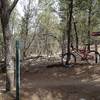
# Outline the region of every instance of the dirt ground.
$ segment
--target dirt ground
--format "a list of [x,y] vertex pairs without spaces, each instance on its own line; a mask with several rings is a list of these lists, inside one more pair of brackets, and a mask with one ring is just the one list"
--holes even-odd
[[55,67],[57,66],[51,67],[47,67],[49,68],[43,67],[35,67],[31,66],[27,71],[23,71],[21,77],[22,83],[21,87],[22,99],[24,96],[24,99],[22,100],[100,100],[100,65],[93,65],[81,64],[77,64],[72,67],[68,68],[65,68],[61,66]]
[[[28,66],[28,70],[21,70],[21,91],[20,100],[100,100],[100,65],[93,65],[81,64],[77,64],[69,68],[65,68],[61,66],[47,67],[49,68],[42,66]],[[1,99],[0,97],[0,100],[13,100],[15,99],[8,98],[7,96],[3,95],[3,98],[6,97],[6,99]],[[1,81],[0,81],[1,83],[3,82]]]

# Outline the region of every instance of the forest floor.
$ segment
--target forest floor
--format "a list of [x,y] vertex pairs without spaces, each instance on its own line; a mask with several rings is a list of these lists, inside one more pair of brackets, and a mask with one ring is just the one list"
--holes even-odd
[[[28,69],[25,69],[25,68],[21,70],[21,91],[20,100],[100,100],[100,65],[95,65],[81,64],[77,64],[72,67],[68,68],[65,68],[61,66],[57,66],[49,67],[48,68],[44,66],[28,66]],[[3,95],[2,98],[6,97],[6,99],[1,99],[0,97],[0,100],[14,100],[5,95]],[[3,81],[0,81],[0,84],[2,84]],[[14,91],[13,95],[15,93]],[[0,85],[1,86],[2,88],[2,85]]]

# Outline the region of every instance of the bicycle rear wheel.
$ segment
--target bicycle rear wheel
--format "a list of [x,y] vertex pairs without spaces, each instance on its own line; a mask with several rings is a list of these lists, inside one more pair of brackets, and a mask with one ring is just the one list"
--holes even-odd
[[63,54],[62,58],[62,62],[65,67],[67,64],[70,64],[75,64],[76,62],[76,58],[74,54],[72,53],[69,54],[69,59],[68,63],[67,62],[68,58],[68,53],[64,53],[66,54]]
[[88,63],[91,64],[95,64],[100,62],[100,54],[98,52],[94,51],[90,51],[88,54],[87,59]]

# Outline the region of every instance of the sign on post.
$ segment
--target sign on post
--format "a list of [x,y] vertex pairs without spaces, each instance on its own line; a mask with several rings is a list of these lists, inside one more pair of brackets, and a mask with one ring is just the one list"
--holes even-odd
[[[91,36],[93,36],[95,43],[95,51],[98,52],[97,41],[98,40],[100,39],[97,37],[100,37],[100,32],[93,32],[92,31]],[[97,64],[97,58],[98,60],[97,55],[95,52],[95,57],[96,57],[95,61]]]
[[92,32],[91,35],[94,36],[100,36],[100,32]]

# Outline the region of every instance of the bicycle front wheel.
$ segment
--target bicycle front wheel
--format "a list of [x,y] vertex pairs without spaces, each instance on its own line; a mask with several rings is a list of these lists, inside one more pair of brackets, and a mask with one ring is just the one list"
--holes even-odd
[[87,59],[88,63],[91,64],[95,64],[100,62],[100,54],[98,52],[94,51],[90,51],[88,54]]
[[[68,64],[75,64],[76,62],[76,58],[74,54],[72,53],[69,54],[69,59]],[[62,57],[62,62],[65,67],[67,64],[68,57],[68,53],[65,53]]]

